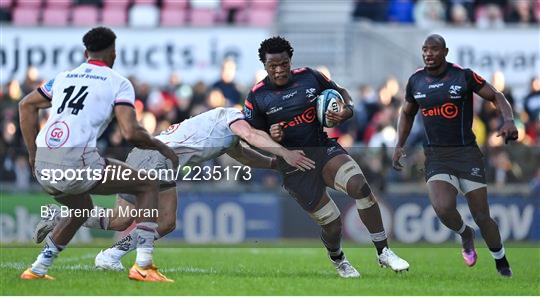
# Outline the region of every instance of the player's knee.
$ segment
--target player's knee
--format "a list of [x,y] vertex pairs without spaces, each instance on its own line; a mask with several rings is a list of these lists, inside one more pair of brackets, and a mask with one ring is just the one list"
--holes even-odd
[[117,231],[122,231],[126,230],[132,225],[133,221],[134,220],[122,220],[118,226]]
[[442,204],[435,204],[437,205],[433,205],[433,208],[438,217],[443,218],[448,217],[451,213],[451,212],[455,210],[456,209],[448,205]]
[[160,237],[162,237],[172,232],[176,229],[176,220],[169,220],[169,221],[162,223],[161,222],[158,228],[157,229],[158,234],[159,232]]
[[[335,221],[340,218],[340,211],[338,207],[336,205],[332,199],[328,203],[318,210],[314,212],[309,214],[314,221],[321,226],[325,226]],[[338,221],[341,223],[340,219]]]
[[129,216],[125,216],[127,217],[116,217],[112,220],[109,221],[109,225],[108,229],[118,231],[123,231],[129,228],[133,222],[133,218]]
[[334,178],[334,188],[337,190],[349,195],[354,195],[355,190],[348,190],[348,188],[352,186],[355,187],[359,184],[363,185],[366,181],[362,171],[360,167],[356,162],[351,160],[342,165],[338,170]]
[[82,212],[79,213],[82,215],[79,215],[69,216],[70,223],[74,223],[82,225],[90,216],[88,215],[90,214],[92,209],[93,209],[93,205],[86,205],[76,208],[78,209]]
[[371,207],[377,203],[377,202],[368,183],[363,175],[358,175],[353,177],[352,182],[350,186],[351,193],[349,195],[354,198],[357,206],[357,209],[362,210],[367,209]]

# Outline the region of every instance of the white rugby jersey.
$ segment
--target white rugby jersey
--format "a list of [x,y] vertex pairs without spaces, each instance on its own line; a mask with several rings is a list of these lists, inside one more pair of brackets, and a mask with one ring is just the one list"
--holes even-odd
[[241,111],[234,108],[224,108],[220,107],[208,111],[186,120],[180,123],[171,125],[156,138],[162,141],[170,147],[178,154],[182,164],[197,164],[218,157],[233,146],[237,144],[239,137],[232,132],[229,125],[238,120],[243,120],[244,116]]
[[[73,70],[62,72],[42,86],[38,90],[43,96],[51,101],[52,105],[49,117],[44,127],[40,131],[36,139],[37,148],[61,151],[56,149],[65,148],[72,152],[74,148],[87,148],[91,149],[96,147],[96,141],[108,125],[114,114],[113,109],[115,105],[124,104],[133,106],[135,98],[132,84],[125,78],[107,66],[102,61],[94,60],[89,60]],[[75,156],[71,155],[70,158],[79,158],[82,156]]]

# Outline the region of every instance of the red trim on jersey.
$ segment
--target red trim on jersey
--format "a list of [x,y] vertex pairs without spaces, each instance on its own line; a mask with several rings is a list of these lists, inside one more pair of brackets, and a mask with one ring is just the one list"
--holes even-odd
[[89,59],[87,62],[87,63],[98,66],[103,66],[108,67],[108,66],[104,61],[93,59]]
[[245,106],[252,110],[253,110],[253,106],[252,103],[247,100],[245,102]]
[[451,65],[453,66],[460,69],[464,69],[461,65],[454,63]]
[[474,80],[479,84],[483,84],[485,81],[485,79],[479,75],[477,74],[473,71],[472,70],[472,75]]
[[424,68],[419,68],[417,69],[416,69],[414,73],[416,73],[422,70],[424,70]]
[[306,67],[302,67],[302,68],[293,69],[292,72],[294,74],[302,73],[303,72],[307,70],[307,68]]
[[265,85],[264,81],[262,81],[258,83],[250,90],[253,92],[257,91],[260,88]]

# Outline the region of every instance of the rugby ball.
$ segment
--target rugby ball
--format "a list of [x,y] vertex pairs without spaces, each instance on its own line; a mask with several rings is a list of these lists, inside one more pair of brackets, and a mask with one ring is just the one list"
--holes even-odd
[[320,123],[325,127],[333,127],[337,124],[333,122],[326,119],[326,113],[329,109],[334,112],[339,112],[340,110],[338,103],[338,99],[343,103],[343,98],[336,90],[332,89],[326,89],[318,96],[317,101],[317,116]]

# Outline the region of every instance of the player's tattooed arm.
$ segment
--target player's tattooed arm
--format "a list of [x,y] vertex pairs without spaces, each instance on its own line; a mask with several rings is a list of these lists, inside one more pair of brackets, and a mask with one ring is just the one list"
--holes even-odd
[[513,111],[511,106],[504,94],[495,89],[492,85],[486,82],[484,86],[479,90],[478,90],[477,94],[484,99],[493,103],[501,114],[504,122],[497,135],[504,138],[506,143],[510,140],[518,140],[518,131],[515,125]]
[[139,148],[144,149],[158,150],[165,157],[172,161],[174,168],[177,168],[179,162],[178,157],[172,149],[159,140],[151,136],[144,127],[140,126],[136,119],[134,108],[130,106],[122,105],[116,105],[114,109],[115,114],[122,136],[129,142]]
[[228,151],[227,152],[228,155],[244,165],[256,168],[273,169],[274,163],[275,158],[266,156],[260,153],[252,148],[246,143],[244,141],[240,141],[239,143]]
[[266,132],[252,128],[246,120],[239,120],[230,124],[231,131],[250,144],[267,152],[281,157],[290,165],[300,169],[301,170],[309,170],[315,168],[315,162],[304,155],[303,151],[297,150],[292,151],[285,148],[273,140]]
[[19,104],[19,118],[21,130],[29,155],[29,162],[33,173],[36,152],[37,148],[36,147],[35,140],[39,130],[38,127],[39,113],[39,109],[45,109],[51,107],[51,103],[50,99],[44,97],[41,93],[36,90],[34,90],[22,99]]
[[404,146],[409,135],[414,122],[414,119],[418,111],[419,107],[416,102],[404,101],[403,105],[399,114],[397,127],[398,133],[398,137],[395,150],[393,156],[393,160],[392,164],[393,168],[399,171],[403,169],[403,165],[399,162],[402,157],[406,157],[404,150]]

